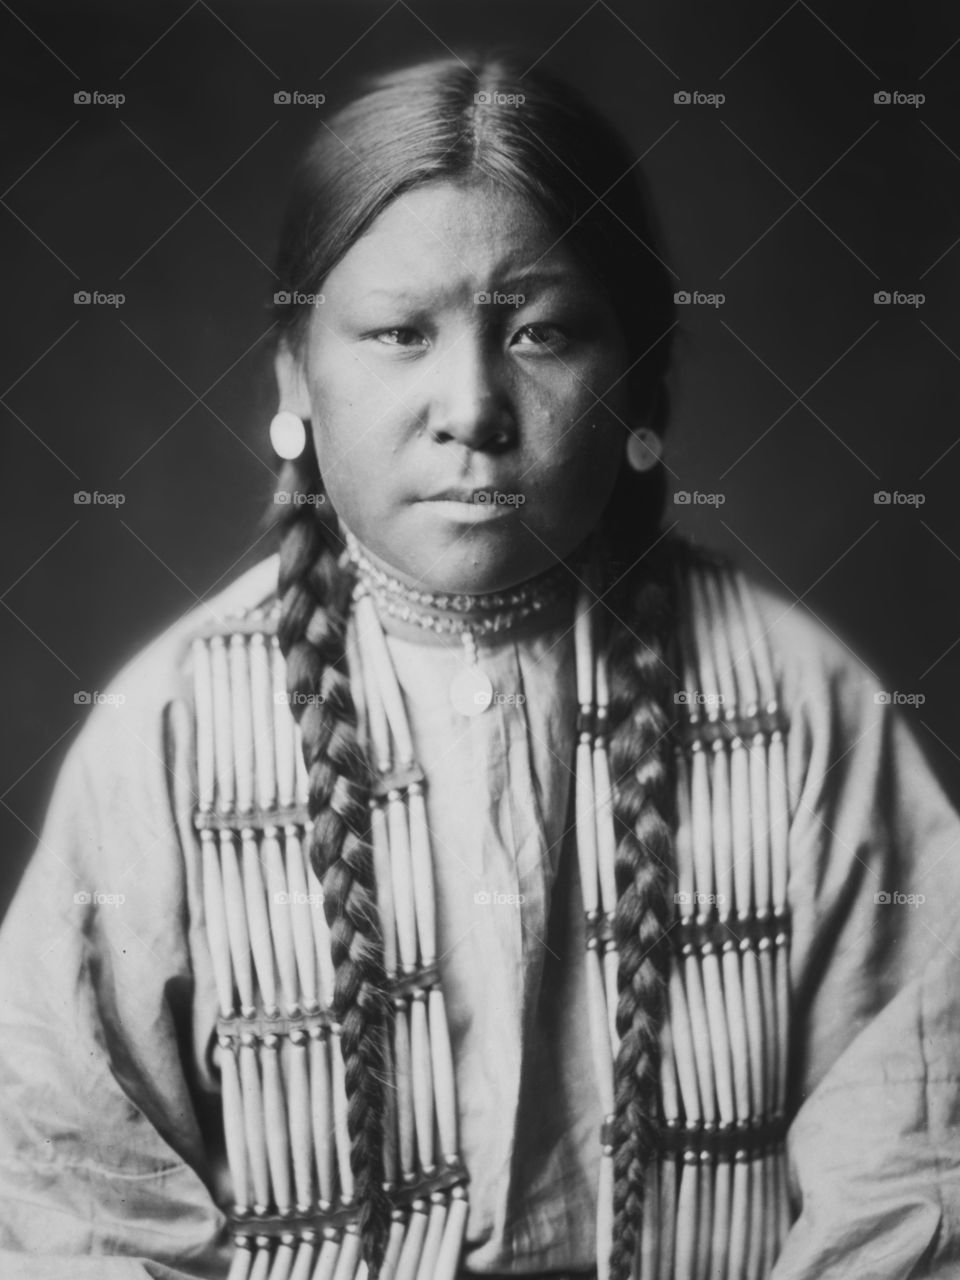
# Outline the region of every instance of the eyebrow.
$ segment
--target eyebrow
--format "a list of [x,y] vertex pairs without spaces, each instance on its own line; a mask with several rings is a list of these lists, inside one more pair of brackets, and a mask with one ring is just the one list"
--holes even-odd
[[[552,270],[534,270],[528,273],[514,271],[508,277],[496,279],[494,283],[497,289],[509,292],[519,292],[523,286],[537,288],[544,288],[572,281],[576,276],[571,269],[556,269]],[[417,298],[416,289],[400,286],[395,289],[376,287],[367,292],[366,297],[382,296],[395,300],[407,300]]]

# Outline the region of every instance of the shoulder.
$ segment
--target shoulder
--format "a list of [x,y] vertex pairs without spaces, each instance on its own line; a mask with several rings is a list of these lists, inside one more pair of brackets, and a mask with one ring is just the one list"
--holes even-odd
[[179,701],[192,702],[192,653],[195,640],[217,634],[227,635],[253,621],[262,620],[275,611],[278,557],[271,555],[236,577],[226,586],[199,603],[159,633],[117,672],[103,691],[79,696],[90,707],[76,744],[79,753],[96,761],[102,752],[115,752],[123,741],[141,741],[150,752],[162,749],[166,715],[171,705]]
[[[203,635],[230,634],[275,608],[276,556],[259,563],[165,628],[118,671],[102,690],[76,695],[79,728],[56,775],[45,812],[43,829],[28,871],[34,894],[63,874],[77,880],[73,888],[124,889],[130,904],[150,893],[170,911],[180,892],[182,864],[173,851],[185,842],[196,793],[193,642]],[[133,920],[131,905],[123,920]]]
[[726,693],[740,711],[754,700],[761,706],[773,700],[787,716],[818,720],[830,707],[856,720],[865,708],[886,700],[880,680],[843,634],[841,628],[820,617],[801,599],[784,588],[770,585],[735,560],[693,550],[681,572],[681,633],[685,638],[687,656],[698,679],[717,687],[713,692]]

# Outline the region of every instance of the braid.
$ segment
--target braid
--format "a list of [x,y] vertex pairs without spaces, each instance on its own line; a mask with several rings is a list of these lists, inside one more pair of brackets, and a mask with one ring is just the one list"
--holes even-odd
[[[685,549],[680,540],[667,536],[646,552],[611,593],[608,643],[610,688],[610,766],[614,783],[615,869],[618,898],[612,926],[619,953],[616,1023],[620,1046],[614,1068],[614,1214],[610,1280],[628,1280],[632,1273],[643,1221],[646,1165],[658,1151],[660,1127],[660,1036],[665,1018],[669,955],[665,937],[670,921],[668,891],[673,875],[676,822],[675,708],[674,695],[678,686],[674,653],[677,611],[674,595],[674,568]],[[615,528],[612,510],[604,531],[609,539]],[[607,542],[616,557],[623,557],[624,547]],[[633,545],[638,537],[634,516]]]
[[361,1244],[371,1280],[379,1273],[389,1229],[390,1204],[383,1186],[385,1047],[389,1016],[368,824],[369,769],[358,735],[357,713],[351,693],[345,653],[345,631],[353,578],[338,565],[340,542],[334,519],[321,515],[313,502],[296,502],[294,495],[323,493],[313,447],[283,468],[277,492],[291,495],[277,522],[281,531],[279,590],[281,610],[277,636],[287,664],[287,685],[292,708],[300,724],[309,782],[309,809],[313,822],[308,854],[323,888],[325,914],[330,928],[335,979],[334,1012],[341,1024],[349,1134]]

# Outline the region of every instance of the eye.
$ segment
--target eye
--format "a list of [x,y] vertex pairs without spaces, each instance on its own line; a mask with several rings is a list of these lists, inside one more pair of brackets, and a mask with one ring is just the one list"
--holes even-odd
[[[541,324],[528,324],[519,329],[514,336],[514,340],[517,345],[537,347],[549,350],[558,350],[567,344],[568,336],[565,331],[556,325],[547,323]],[[533,341],[516,343],[524,334],[528,336]]]
[[417,341],[421,337],[415,329],[401,326],[388,329],[377,331],[370,335],[377,341],[387,346],[404,347],[415,345]]

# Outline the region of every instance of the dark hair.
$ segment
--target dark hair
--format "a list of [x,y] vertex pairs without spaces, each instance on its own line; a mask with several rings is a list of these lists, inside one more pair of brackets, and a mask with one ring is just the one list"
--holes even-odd
[[[280,295],[318,294],[327,274],[399,194],[434,181],[491,180],[529,200],[606,292],[620,320],[634,364],[630,385],[651,426],[663,431],[669,410],[666,383],[674,322],[671,279],[659,255],[649,200],[628,148],[605,120],[573,91],[539,70],[528,72],[515,53],[435,60],[378,76],[321,128],[300,164],[277,255]],[[598,530],[611,682],[610,749],[615,788],[617,906],[613,928],[619,949],[617,1027],[622,1042],[615,1067],[613,1280],[629,1276],[641,1228],[646,1167],[656,1155],[659,1131],[660,1034],[665,1014],[668,957],[664,937],[676,822],[673,714],[677,682],[672,646],[675,631],[674,572],[680,544],[660,533],[665,492],[664,467],[639,475],[623,465]],[[337,561],[343,546],[330,502],[280,504],[279,640],[287,661],[288,685],[302,732],[314,822],[310,853],[323,884],[337,976],[335,1002],[343,1029],[352,1160],[365,1259],[375,1277],[385,1248],[390,1208],[383,1186],[383,1081],[389,1020],[368,828],[370,772],[360,737],[344,654],[352,578]],[[280,473],[280,491],[320,494],[322,479],[312,445]],[[301,352],[310,306],[282,300],[275,308],[281,341]],[[523,95],[520,108],[497,95]],[[298,696],[321,692],[322,701]]]

